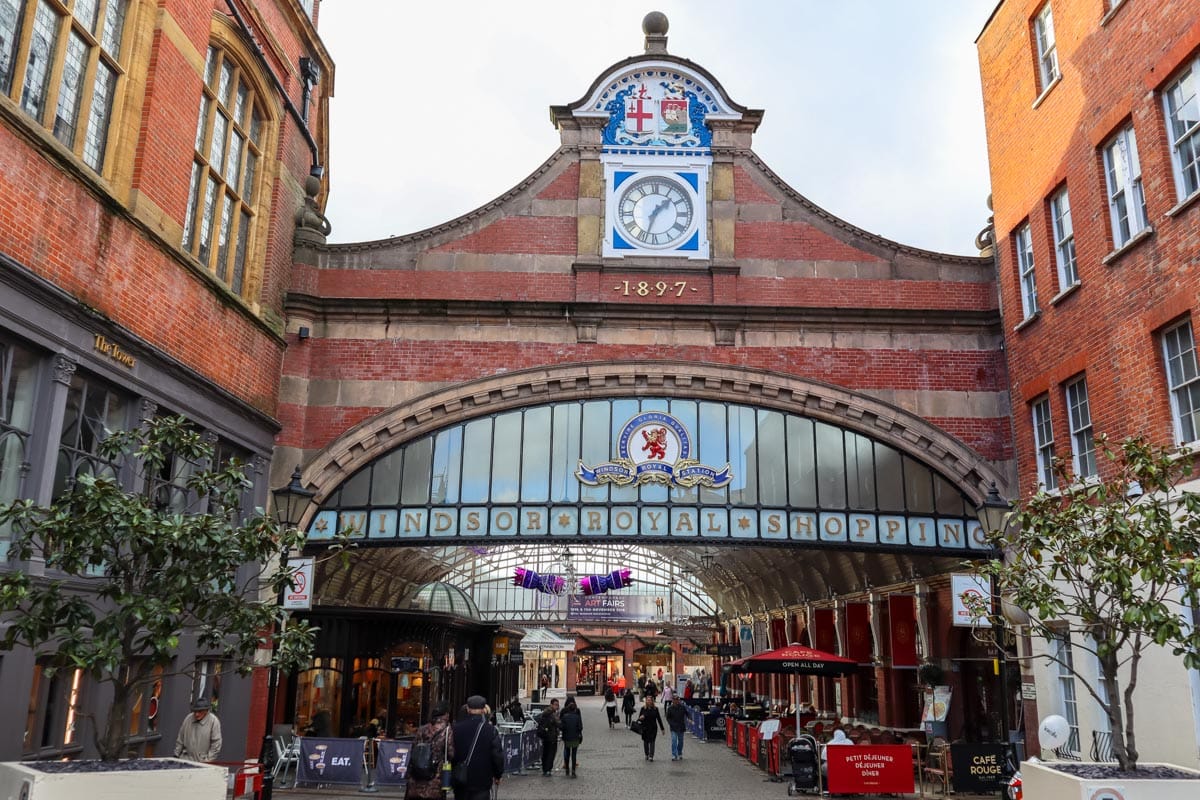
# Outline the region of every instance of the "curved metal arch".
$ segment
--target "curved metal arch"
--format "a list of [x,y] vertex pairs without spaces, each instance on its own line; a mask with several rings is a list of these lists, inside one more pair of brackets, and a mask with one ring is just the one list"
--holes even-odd
[[319,505],[359,468],[412,440],[449,426],[502,411],[569,400],[629,397],[645,392],[668,397],[731,402],[778,410],[821,421],[868,436],[918,460],[947,477],[975,504],[981,503],[993,482],[1006,495],[1009,487],[1002,473],[961,441],[913,413],[871,397],[822,382],[750,368],[670,361],[633,362],[560,365],[497,375],[431,392],[359,423],[314,455],[302,473],[303,482],[318,493],[300,526],[305,528]]

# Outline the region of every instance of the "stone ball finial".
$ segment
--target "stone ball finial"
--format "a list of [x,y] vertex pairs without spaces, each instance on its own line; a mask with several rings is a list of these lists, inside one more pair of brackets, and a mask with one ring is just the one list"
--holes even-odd
[[669,21],[664,13],[657,11],[652,11],[645,16],[642,23],[643,34],[650,35],[662,36],[667,34],[669,26]]

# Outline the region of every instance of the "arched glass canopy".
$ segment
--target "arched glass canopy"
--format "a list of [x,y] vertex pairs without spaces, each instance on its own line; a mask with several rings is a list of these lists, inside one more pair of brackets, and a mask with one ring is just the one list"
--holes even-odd
[[[327,539],[341,529],[360,541],[355,566],[344,575],[327,574],[329,593],[342,595],[336,602],[385,605],[420,581],[447,580],[468,590],[485,619],[562,619],[551,599],[510,585],[515,566],[553,573],[569,549],[576,575],[602,574],[627,565],[641,582],[623,594],[667,597],[664,617],[682,620],[782,604],[948,570],[965,558],[990,555],[967,495],[929,465],[860,432],[777,410],[705,400],[644,397],[570,401],[511,410],[469,420],[408,442],[365,465],[326,497],[308,529],[309,540]],[[637,475],[638,422],[657,419],[677,437],[656,478]],[[596,478],[606,471],[635,476],[625,484]],[[702,479],[689,483],[675,479],[687,466]],[[793,547],[786,555],[758,545]]]

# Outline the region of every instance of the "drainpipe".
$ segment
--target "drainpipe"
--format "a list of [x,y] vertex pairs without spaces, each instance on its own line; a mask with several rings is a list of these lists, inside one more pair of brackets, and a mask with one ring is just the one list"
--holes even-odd
[[323,177],[324,168],[321,162],[319,147],[308,126],[304,117],[291,100],[279,78],[271,68],[262,46],[238,9],[234,0],[226,0],[226,4],[240,28],[247,37],[267,73],[270,77],[288,112],[295,122],[310,149],[311,157],[310,175],[319,178]]

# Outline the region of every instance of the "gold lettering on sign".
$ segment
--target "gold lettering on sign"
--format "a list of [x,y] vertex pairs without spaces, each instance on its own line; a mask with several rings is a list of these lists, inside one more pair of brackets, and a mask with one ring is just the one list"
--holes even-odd
[[630,512],[622,510],[616,513],[614,519],[615,526],[620,530],[627,531],[633,527],[634,523],[634,517]]
[[686,530],[690,532],[694,532],[694,528],[691,515],[683,513],[678,516],[675,531],[679,532]]
[[602,514],[597,511],[587,511],[587,522],[588,520],[587,530],[594,531],[602,530]]
[[444,532],[451,529],[453,521],[453,517],[445,512],[434,512],[434,530],[437,532]]
[[511,512],[507,511],[498,511],[495,516],[494,521],[495,529],[503,531],[507,531],[512,529],[514,522],[514,518]]
[[527,520],[526,527],[528,531],[541,530],[542,526],[542,516],[540,512],[531,510],[526,510]]
[[650,530],[657,533],[660,529],[660,522],[663,512],[659,512],[645,511],[645,515],[650,524]]
[[410,512],[406,511],[404,514],[404,532],[421,532],[424,526],[424,512]]
[[942,543],[946,545],[957,546],[962,546],[963,530],[961,524],[946,522],[942,525],[943,536],[942,537]]
[[778,533],[782,531],[782,516],[779,514],[770,514],[767,518],[767,529],[769,533]]
[[884,538],[888,541],[893,541],[897,539],[901,531],[902,527],[901,521],[894,519],[889,519],[885,521],[886,532]]
[[696,287],[689,285],[688,281],[683,280],[670,282],[663,280],[653,282],[645,280],[635,281],[624,280],[613,287],[613,291],[617,292],[624,296],[649,297],[647,296],[663,297],[669,295],[679,298],[683,296],[685,292],[699,292]]
[[472,511],[467,514],[467,531],[477,531],[480,527],[480,514],[476,511]]
[[94,334],[94,349],[126,367],[131,369],[136,366],[136,358],[124,350],[117,344],[106,339],[103,335]]

